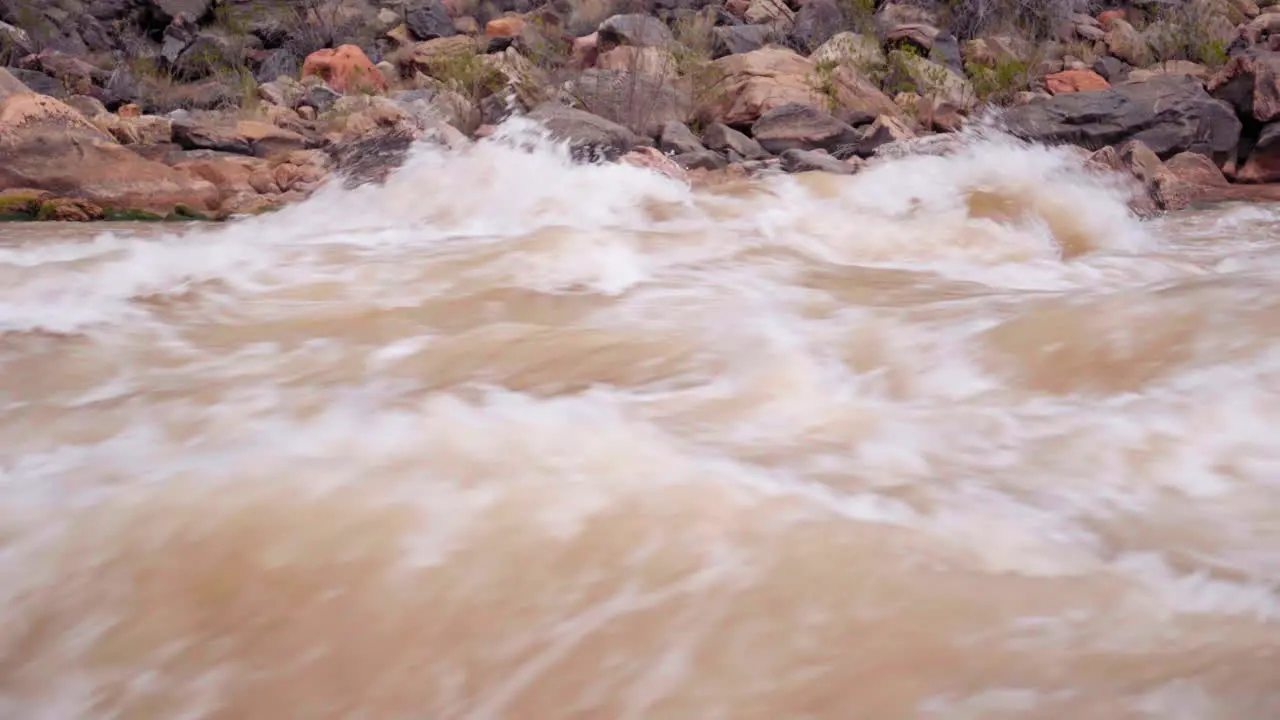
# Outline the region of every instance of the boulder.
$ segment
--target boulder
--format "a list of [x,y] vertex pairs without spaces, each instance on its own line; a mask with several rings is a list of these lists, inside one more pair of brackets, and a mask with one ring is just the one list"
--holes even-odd
[[976,102],[977,98],[972,86],[964,76],[948,67],[918,55],[901,51],[892,51],[890,62],[896,76],[901,73],[902,77],[893,77],[890,81],[901,87],[909,88],[923,96],[946,102],[960,108],[969,108]]
[[767,47],[752,52],[724,57],[713,63],[721,79],[718,92],[705,100],[698,114],[706,120],[736,126],[748,126],[768,111],[790,103],[796,103],[817,108],[838,107],[837,116],[851,124],[856,117],[867,119],[883,114],[898,116],[902,111],[869,80],[855,69],[847,66],[836,67],[819,79],[814,62],[789,50],[776,47]]
[[1114,85],[1127,79],[1133,68],[1117,58],[1109,56],[1104,56],[1096,59],[1092,67],[1093,71],[1107,80],[1109,83]]
[[962,56],[965,63],[992,68],[1006,64],[1023,62],[1032,57],[1032,47],[1026,40],[1012,36],[992,36],[970,40],[962,46]]
[[828,64],[837,66],[848,65],[858,71],[865,72],[879,70],[885,67],[887,60],[878,40],[872,36],[848,32],[843,32],[831,37],[810,55],[810,60],[816,64]]
[[816,150],[821,149],[833,152],[838,148],[852,145],[860,139],[860,133],[851,126],[825,112],[809,106],[792,103],[772,109],[761,116],[752,126],[752,135],[764,149],[773,154],[778,154],[790,149]]
[[795,20],[795,12],[782,0],[750,0],[744,18],[747,23],[754,25],[764,25],[782,28],[791,27]]
[[167,25],[180,15],[192,21],[199,21],[213,11],[214,0],[141,0],[141,4],[150,17],[159,25]]
[[544,103],[529,113],[529,117],[543,126],[553,139],[567,144],[573,156],[581,160],[615,160],[641,143],[640,138],[626,127],[590,113],[554,103]]
[[847,23],[842,5],[836,0],[807,0],[795,16],[791,32],[792,46],[813,52],[847,27]]
[[724,155],[714,151],[704,149],[693,151],[672,155],[670,159],[687,170],[718,170],[726,167],[728,162]]
[[224,122],[173,122],[172,140],[186,150],[213,150],[225,153],[253,156],[264,158],[281,153],[304,149],[314,144],[301,135],[266,123],[254,121]]
[[1059,95],[1010,109],[1002,116],[1007,129],[1016,136],[1044,143],[1067,143],[1096,148],[1134,138],[1143,142],[1163,158],[1188,150],[1214,155],[1225,154],[1236,148],[1242,125],[1231,106],[1210,96],[1199,82],[1184,76],[1163,76],[1144,83],[1126,83],[1106,90]]
[[1265,51],[1253,51],[1233,58],[1205,84],[1208,90],[1214,97],[1230,103],[1242,117],[1251,117],[1258,121],[1266,123],[1280,118],[1280,53]]
[[916,137],[916,133],[900,118],[881,116],[873,123],[863,130],[853,149],[854,154],[862,158],[869,158],[875,156],[880,148],[893,143],[908,141]]
[[597,32],[601,49],[605,49],[618,45],[647,46],[664,46],[674,42],[674,37],[666,25],[656,17],[644,14],[624,14],[610,17],[601,23]]
[[217,192],[212,186],[158,162],[148,160],[122,146],[71,108],[50,97],[31,94],[16,94],[0,101],[0,190],[12,188],[33,188],[84,200],[106,209],[143,211],[165,216],[175,212],[205,213],[216,209]]
[[310,54],[303,63],[302,75],[319,77],[330,87],[341,93],[354,93],[383,91],[387,89],[385,80],[374,64],[358,46],[347,44],[334,49],[323,49]]
[[740,132],[720,123],[713,123],[705,131],[702,139],[703,143],[707,148],[725,153],[734,153],[744,159],[757,159],[768,157],[769,153],[755,140]]
[[404,24],[414,38],[419,41],[425,41],[443,37],[448,37],[458,34],[453,19],[448,11],[439,0],[415,0],[404,12]]
[[789,173],[797,173],[817,171],[841,175],[851,175],[857,173],[858,165],[840,160],[822,152],[797,149],[791,149],[783,152],[780,157],[782,168]]
[[676,155],[680,154],[701,152],[706,149],[693,132],[683,123],[672,121],[664,124],[659,135],[658,148],[663,152]]
[[737,25],[733,26],[717,26],[712,28],[713,58],[720,58],[728,55],[746,53],[756,50],[768,44],[777,32],[774,28],[763,25]]
[[596,64],[597,69],[634,72],[661,82],[673,82],[678,74],[677,60],[673,54],[665,48],[655,47],[618,46],[599,54]]
[[1104,41],[1110,54],[1136,67],[1145,67],[1154,61],[1154,55],[1146,37],[1125,20],[1118,18],[1112,18],[1109,23],[1103,23],[1107,30]]
[[0,68],[0,101],[4,100],[8,97],[15,94],[30,93],[32,90],[5,68]]
[[1174,60],[1161,63],[1158,63],[1147,68],[1133,70],[1128,74],[1127,79],[1133,82],[1143,82],[1162,75],[1186,75],[1201,80],[1207,79],[1209,72],[1207,67],[1198,63],[1182,60]]
[[672,121],[683,122],[689,119],[692,111],[692,102],[682,87],[666,78],[655,78],[641,73],[624,70],[590,69],[581,74],[572,84],[572,94],[587,112],[625,126],[638,134],[652,137],[660,133],[664,124]]
[[620,162],[649,170],[678,181],[687,182],[688,178],[686,171],[682,166],[656,149],[649,147],[639,147],[628,152],[620,158]]
[[1245,161],[1236,174],[1236,181],[1244,183],[1267,183],[1280,181],[1280,122],[1265,125]]
[[1067,93],[1082,92],[1107,89],[1111,87],[1108,81],[1093,71],[1081,70],[1068,70],[1046,76],[1044,80],[1046,88],[1051,94],[1058,95]]

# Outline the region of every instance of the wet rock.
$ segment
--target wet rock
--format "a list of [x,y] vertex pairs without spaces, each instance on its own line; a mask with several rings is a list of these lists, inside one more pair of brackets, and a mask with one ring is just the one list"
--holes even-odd
[[812,61],[786,49],[775,47],[767,47],[757,51],[724,57],[712,63],[723,80],[717,85],[721,90],[705,100],[698,113],[705,119],[733,126],[747,126],[769,111],[790,103],[796,103],[816,108],[839,107],[841,119],[849,122],[854,116],[871,117],[882,114],[900,115],[902,111],[869,80],[852,67],[839,65],[820,79]]
[[721,123],[712,123],[705,131],[702,138],[703,145],[709,149],[727,153],[731,152],[744,159],[755,159],[768,157],[769,153],[757,142],[748,136]]
[[952,155],[960,151],[966,145],[966,138],[953,134],[937,134],[905,139],[885,144],[877,148],[875,152],[875,158],[879,160],[893,160],[916,156],[932,156],[943,157]]
[[612,16],[601,23],[597,32],[600,44],[603,49],[619,45],[646,46],[665,46],[675,41],[671,32],[663,22],[655,17],[642,14],[625,14]]
[[654,148],[648,147],[638,147],[621,156],[620,162],[630,165],[650,170],[672,179],[682,181],[687,181],[687,175],[684,168],[673,160]]
[[722,154],[709,150],[704,149],[672,155],[672,160],[687,170],[716,170],[725,168],[729,163]]
[[796,173],[816,171],[842,175],[851,175],[856,173],[858,169],[856,165],[840,160],[822,152],[797,149],[790,149],[783,152],[780,156],[782,167],[787,173]]
[[567,143],[574,157],[584,160],[615,160],[641,143],[638,136],[626,127],[590,113],[554,103],[544,103],[530,112],[529,117],[543,125],[554,139]]
[[658,147],[663,152],[673,154],[696,153],[706,149],[690,129],[683,123],[672,121],[664,124],[659,135]]
[[773,154],[778,154],[790,149],[816,150],[823,149],[831,152],[840,147],[855,144],[860,138],[860,133],[855,128],[825,112],[805,105],[791,103],[774,109],[761,116],[752,126],[752,135],[764,149]]
[[1096,92],[1064,94],[1011,109],[1004,114],[1003,121],[1011,133],[1017,136],[1043,143],[1067,143],[1096,148],[1134,138],[1145,143],[1163,158],[1188,150],[1211,154],[1225,154],[1235,147],[1241,133],[1241,124],[1231,106],[1210,96],[1199,82],[1183,76],[1165,76],[1143,83],[1129,83]]
[[34,188],[84,200],[106,209],[138,210],[167,215],[182,207],[195,212],[211,211],[216,203],[216,190],[160,163],[144,159],[119,144],[73,109],[52,98],[30,94],[16,94],[0,102],[0,190],[11,188]]
[[448,11],[439,0],[413,0],[412,4],[405,10],[404,19],[405,25],[413,37],[421,42],[443,37],[450,37],[458,34],[453,19]]
[[1244,183],[1267,183],[1280,181],[1280,123],[1270,123],[1264,127],[1236,176],[1236,181]]
[[1068,70],[1062,72],[1051,74],[1044,78],[1045,86],[1051,94],[1058,95],[1067,93],[1082,92],[1107,89],[1111,87],[1107,80],[1092,71],[1080,70]]
[[358,46],[347,44],[334,49],[325,49],[317,51],[308,56],[303,64],[302,75],[320,77],[329,87],[341,93],[380,92],[386,90],[386,82],[369,57]]
[[751,52],[765,46],[772,40],[776,32],[773,28],[762,25],[739,25],[737,26],[720,26],[712,28],[713,46],[713,58],[719,58],[728,55]]

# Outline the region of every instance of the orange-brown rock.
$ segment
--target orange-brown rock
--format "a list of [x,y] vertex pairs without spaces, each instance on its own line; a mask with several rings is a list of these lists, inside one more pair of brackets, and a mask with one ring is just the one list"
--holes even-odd
[[1045,85],[1050,94],[1059,94],[1100,90],[1104,90],[1111,87],[1110,83],[1095,72],[1087,70],[1068,70],[1051,74],[1045,77]]
[[87,222],[105,219],[105,213],[102,208],[88,201],[72,198],[55,198],[43,202],[40,207],[35,219],[43,221],[70,222]]
[[80,199],[109,210],[139,210],[167,216],[181,206],[193,212],[207,212],[215,208],[218,198],[216,188],[161,163],[146,159],[123,146],[70,107],[50,97],[32,94],[17,94],[0,101],[0,190],[19,187],[47,190],[58,195]]
[[787,49],[771,46],[750,52],[727,56],[712,63],[723,80],[719,84],[720,90],[706,99],[699,112],[703,119],[720,122],[730,126],[750,124],[769,111],[790,103],[797,103],[821,109],[835,109],[838,117],[849,122],[855,122],[852,116],[860,116],[859,121],[865,121],[880,115],[901,116],[902,110],[854,67],[842,65],[834,69],[821,85],[814,80],[819,76],[814,62]]
[[485,27],[485,35],[494,38],[514,38],[519,37],[526,25],[526,21],[523,17],[516,15],[509,15],[490,20]]
[[347,44],[334,49],[324,49],[314,52],[305,59],[301,76],[316,76],[321,78],[333,89],[342,93],[366,93],[386,91],[386,82],[381,73],[364,52],[358,46]]
[[671,52],[662,47],[641,47],[620,45],[598,55],[596,67],[602,69],[633,72],[656,79],[674,81],[678,74],[677,60]]
[[120,116],[107,113],[96,116],[90,121],[96,126],[113,136],[120,144],[129,145],[168,143],[172,141],[172,121],[165,117],[153,116]]
[[1122,10],[1109,10],[1101,13],[1098,17],[1099,24],[1105,29],[1115,20],[1124,20],[1127,14]]
[[140,117],[142,114],[140,107],[135,104],[127,104],[122,106],[118,109],[116,114],[121,117],[128,118],[133,118]]

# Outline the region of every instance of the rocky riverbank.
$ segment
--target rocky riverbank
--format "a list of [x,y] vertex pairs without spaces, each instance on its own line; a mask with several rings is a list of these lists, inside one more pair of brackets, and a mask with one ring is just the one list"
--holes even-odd
[[1011,134],[1028,140],[1079,146],[1083,160],[1100,170],[1124,173],[1142,185],[1133,207],[1145,215],[1203,200],[1280,197],[1269,183],[1280,181],[1280,9],[1242,0],[1107,5],[1033,0],[1004,7],[996,0],[895,3],[854,0],[517,0],[478,3],[468,0],[0,0],[0,143],[0,218],[56,220],[220,218],[262,212],[306,197],[327,182],[376,182],[397,164],[413,141],[427,138],[462,150],[514,113],[534,118],[584,161],[627,161],[698,184],[761,173],[818,171],[852,175],[869,162],[916,152],[947,152],[956,145],[956,129],[992,111]]

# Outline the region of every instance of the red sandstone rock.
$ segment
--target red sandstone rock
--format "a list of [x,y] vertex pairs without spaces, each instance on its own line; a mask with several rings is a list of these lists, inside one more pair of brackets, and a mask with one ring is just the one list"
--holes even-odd
[[1101,90],[1107,89],[1111,87],[1110,83],[1095,72],[1087,70],[1068,70],[1045,76],[1045,85],[1049,92],[1055,95],[1067,93]]
[[387,87],[383,75],[361,49],[354,45],[347,44],[334,49],[323,49],[310,54],[304,62],[302,76],[319,76],[333,89],[342,93],[351,93],[385,91]]

